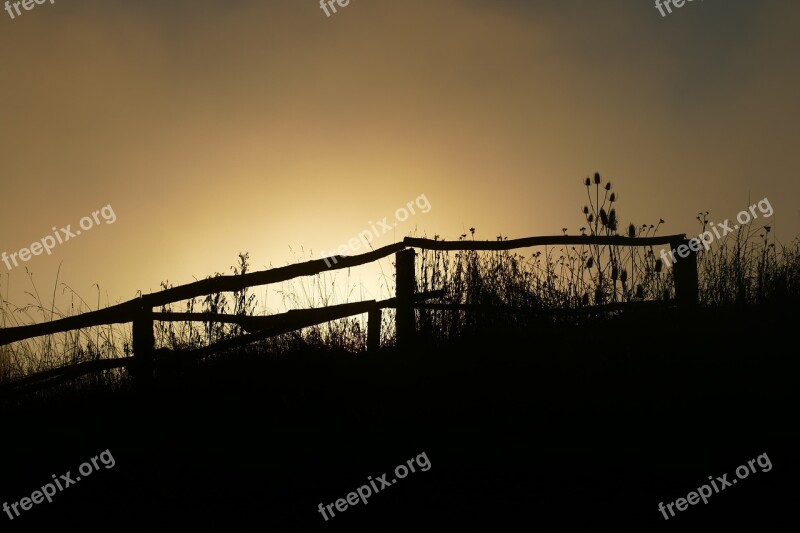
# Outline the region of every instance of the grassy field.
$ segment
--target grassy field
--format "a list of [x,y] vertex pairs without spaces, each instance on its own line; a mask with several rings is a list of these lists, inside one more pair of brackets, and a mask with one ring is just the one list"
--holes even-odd
[[[58,474],[109,448],[117,464],[58,495],[53,504],[38,506],[6,525],[32,531],[64,522],[135,531],[154,525],[238,530],[248,523],[279,531],[459,529],[477,531],[518,523],[522,529],[577,532],[588,525],[608,524],[627,531],[757,524],[766,532],[769,524],[789,515],[796,499],[797,440],[792,421],[796,419],[798,360],[780,344],[790,336],[791,316],[774,310],[724,310],[654,317],[619,317],[592,324],[558,324],[519,336],[479,336],[403,352],[391,349],[376,355],[353,356],[345,351],[308,348],[284,355],[237,354],[157,379],[152,389],[140,390],[128,383],[67,389],[4,408],[3,501],[18,501]],[[758,473],[665,522],[656,504],[671,502],[704,484],[709,475],[720,476],[766,452],[774,469]],[[423,451],[430,458],[430,471],[419,472],[326,522],[317,511],[318,503],[329,504]]]
[[[781,520],[792,520],[797,495],[797,361],[793,341],[800,284],[800,249],[796,243],[782,248],[764,227],[741,231],[698,256],[701,306],[551,317],[544,311],[606,303],[673,299],[671,273],[651,249],[555,248],[524,255],[512,253],[425,253],[418,259],[418,290],[445,290],[444,303],[540,308],[544,314],[519,316],[490,312],[420,311],[417,344],[401,351],[394,344],[391,313],[385,316],[383,350],[365,354],[365,330],[358,317],[308,329],[200,360],[159,366],[153,383],[143,384],[122,371],[99,373],[48,390],[2,399],[3,454],[0,463],[0,502],[15,502],[108,448],[116,463],[6,523],[9,530],[36,531],[64,524],[125,532],[164,529],[312,531],[526,530],[583,531],[603,526],[635,531],[717,529],[779,531]],[[44,368],[127,353],[130,342],[124,333],[110,328],[11,345],[2,352],[2,379],[7,380]],[[430,471],[417,472],[326,521],[317,506],[330,504],[423,451],[430,460]],[[656,506],[676,501],[719,475],[733,479],[736,468],[765,453],[774,468],[756,473],[666,521]],[[160,348],[196,348],[239,333],[234,326],[179,323],[159,327],[156,337]],[[618,235],[614,193],[605,183],[588,181],[584,233]],[[254,296],[245,292],[186,302],[181,309],[256,315]],[[59,314],[40,300],[33,308],[16,309],[5,302],[4,325]],[[654,235],[660,225],[630,225],[629,235]],[[241,255],[235,273],[248,271],[247,254]],[[339,303],[325,297],[315,302],[292,301],[297,305]]]
[[[610,303],[675,300],[672,270],[662,262],[660,251],[652,247],[588,246],[546,247],[528,253],[506,252],[421,252],[416,262],[418,291],[443,290],[441,303],[565,310]],[[706,309],[730,306],[779,306],[790,308],[800,302],[800,242],[796,239],[787,245],[777,242],[768,222],[760,225],[755,221],[716,241],[698,253],[699,299]],[[0,347],[0,383],[48,369],[91,360],[131,355],[130,325],[97,327],[34,339]],[[51,292],[40,291],[29,272],[28,303],[16,305],[0,296],[0,324],[5,327],[44,322],[102,307],[99,292],[94,303],[82,298],[68,284],[56,282]],[[665,222],[623,225],[617,212],[618,197],[610,184],[597,175],[585,179],[586,204],[580,211],[583,225],[568,234],[641,237],[656,236]],[[358,353],[366,349],[366,330],[363,317],[353,317],[272,339],[257,346],[261,352],[280,353],[307,347],[332,348]],[[510,328],[522,332],[538,321],[507,314],[420,311],[418,328],[427,341],[456,339],[481,329]],[[272,288],[283,310],[319,307],[360,300],[356,286],[340,292],[333,288],[343,282],[328,273],[300,279]],[[198,348],[242,333],[236,325],[213,323],[156,323],[157,347],[175,350]],[[218,293],[172,305],[158,310],[253,315],[265,315],[265,306],[250,289],[234,293]],[[382,343],[390,346],[395,343],[393,314],[384,312]],[[231,270],[234,275],[250,272],[249,255],[243,252]],[[709,213],[698,213],[698,234],[710,229]],[[387,297],[393,295],[394,281],[383,275],[382,285]],[[475,227],[459,239],[475,239]],[[173,286],[168,282],[161,282],[162,290]]]

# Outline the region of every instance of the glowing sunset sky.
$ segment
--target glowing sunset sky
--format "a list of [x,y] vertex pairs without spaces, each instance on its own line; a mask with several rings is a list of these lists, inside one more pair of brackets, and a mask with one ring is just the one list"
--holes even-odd
[[[619,214],[623,224],[667,221],[661,233],[698,233],[697,212],[709,210],[714,221],[727,218],[767,196],[776,214],[768,221],[786,243],[800,233],[796,152],[800,142],[800,38],[795,28],[800,6],[786,1],[695,1],[663,18],[650,2],[415,0],[393,1],[355,0],[328,18],[315,0],[203,0],[141,1],[55,0],[12,19],[0,10],[0,171],[3,201],[0,213],[0,252],[15,252],[94,211],[111,204],[117,218],[26,262],[42,292],[51,291],[57,267],[63,262],[60,278],[88,299],[96,282],[113,302],[157,289],[163,279],[178,284],[230,269],[240,251],[250,251],[253,267],[282,266],[334,248],[424,193],[432,206],[373,243],[380,247],[413,231],[454,239],[472,225],[481,239],[576,232],[582,224],[583,178],[597,170],[612,181],[620,197]],[[12,269],[10,300],[24,303],[24,267]],[[6,296],[9,270],[0,262],[0,292]]]

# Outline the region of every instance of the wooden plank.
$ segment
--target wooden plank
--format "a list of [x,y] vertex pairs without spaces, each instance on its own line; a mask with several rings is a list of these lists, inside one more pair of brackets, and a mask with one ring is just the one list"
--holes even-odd
[[[198,322],[231,323],[239,325],[246,329],[264,329],[279,325],[287,317],[296,316],[295,313],[306,311],[320,311],[326,309],[334,309],[338,306],[330,306],[323,308],[296,310],[278,314],[265,316],[249,316],[226,314],[167,312],[153,312],[154,321],[175,322]],[[396,297],[377,301],[372,300],[340,305],[349,306],[374,302],[377,309],[394,308],[398,305]],[[435,290],[422,293],[414,293],[414,302],[444,297],[445,290]],[[361,314],[359,311],[352,314]]]
[[131,322],[135,317],[138,307],[138,300],[133,300],[125,303],[112,306],[102,310],[89,312],[45,323],[0,329],[0,346],[30,338],[90,327]]
[[415,261],[416,252],[412,249],[400,251],[396,255],[396,297],[397,301],[396,314],[396,334],[398,347],[405,348],[414,343],[415,329],[416,329],[415,312],[413,305],[416,286]]
[[428,250],[455,251],[467,250],[490,251],[509,250],[528,247],[543,246],[574,245],[629,246],[652,246],[669,244],[677,239],[685,239],[685,235],[680,235],[649,237],[603,236],[577,236],[562,235],[558,236],[543,236],[497,241],[469,241],[465,240],[453,241],[446,241],[407,237],[402,241],[406,246]]
[[129,368],[131,372],[138,381],[145,384],[151,382],[153,375],[153,359],[155,348],[154,328],[153,312],[151,308],[143,304],[138,311],[133,321],[132,334],[132,341],[134,356],[134,362]]
[[[676,261],[672,264],[676,300],[679,305],[684,308],[692,308],[699,305],[699,285],[697,265],[697,252],[690,249],[687,257],[679,257],[676,252]],[[674,241],[671,245],[672,249],[676,250],[681,246],[689,247],[689,241],[684,239]]]
[[248,345],[254,342],[308,327],[358,314],[366,313],[375,308],[376,302],[372,300],[348,304],[344,304],[318,309],[291,311],[285,314],[287,319],[280,325],[234,338],[224,340],[208,346],[176,355],[189,359],[213,355],[223,351]]
[[413,306],[417,309],[480,312],[488,312],[502,314],[518,314],[548,317],[560,315],[570,315],[600,313],[625,310],[630,311],[649,309],[663,309],[677,306],[675,301],[642,301],[640,302],[620,302],[575,308],[565,308],[549,309],[515,306],[502,306],[471,304],[450,304],[428,303],[418,303]]
[[155,308],[163,305],[219,292],[230,292],[242,290],[246,288],[283,282],[299,277],[316,275],[324,272],[364,265],[391,255],[404,248],[403,243],[395,243],[364,254],[352,256],[335,256],[337,262],[328,266],[324,259],[310,261],[294,265],[241,275],[220,276],[199,281],[143,296],[145,302]]
[[77,378],[90,373],[124,367],[133,362],[134,357],[123,357],[125,358],[107,359],[101,359],[94,361],[84,362],[37,373],[27,377],[15,380],[0,387],[0,395],[8,393],[15,393],[28,389],[37,388],[42,384],[49,386]]

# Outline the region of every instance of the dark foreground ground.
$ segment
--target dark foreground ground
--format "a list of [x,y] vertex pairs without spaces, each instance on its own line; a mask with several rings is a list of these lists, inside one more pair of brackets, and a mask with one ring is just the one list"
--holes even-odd
[[[17,502],[68,470],[75,479],[80,464],[108,449],[116,464],[97,471],[13,520],[0,513],[2,531],[168,531],[172,530],[245,531],[788,531],[798,524],[798,366],[795,318],[782,312],[718,312],[656,317],[640,315],[582,327],[559,326],[505,342],[490,335],[442,348],[352,356],[312,351],[274,359],[232,356],[183,377],[158,380],[154,390],[94,390],[5,405],[1,415],[0,502]],[[658,509],[710,482],[709,476],[736,479],[736,468],[764,454],[754,473],[667,520]],[[422,455],[415,472],[342,512],[326,521],[317,509],[350,494],[385,473],[387,482],[397,479],[394,468]]]

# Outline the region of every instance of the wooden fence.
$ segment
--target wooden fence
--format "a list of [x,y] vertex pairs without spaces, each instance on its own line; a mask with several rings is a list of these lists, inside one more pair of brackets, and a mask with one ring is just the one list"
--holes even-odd
[[[155,359],[162,357],[199,357],[242,346],[267,338],[338,319],[368,313],[367,340],[368,352],[380,349],[382,309],[396,308],[396,338],[398,347],[404,348],[413,342],[416,330],[415,309],[465,309],[478,307],[452,304],[428,304],[427,300],[442,297],[442,291],[423,293],[416,292],[415,265],[415,249],[447,251],[496,251],[538,246],[578,246],[583,245],[641,247],[667,245],[674,249],[688,243],[684,235],[637,238],[617,236],[564,236],[534,237],[497,241],[443,241],[409,237],[400,242],[355,256],[338,256],[247,274],[214,277],[150,294],[107,308],[45,323],[0,329],[0,346],[36,337],[102,325],[132,323],[133,356],[93,361],[45,371],[5,384],[1,390],[11,391],[53,384],[98,371],[126,367],[137,379],[146,380],[151,377]],[[299,277],[368,264],[392,254],[396,255],[396,297],[381,301],[372,300],[313,309],[297,310],[270,316],[248,316],[204,313],[165,313],[153,311],[157,307],[221,292],[235,292],[251,287],[278,283]],[[247,333],[181,354],[155,352],[154,321],[186,321],[238,324]],[[679,259],[673,266],[676,305],[684,307],[695,307],[698,302],[698,282],[696,253],[690,250],[688,257]],[[627,303],[592,307],[596,309],[624,308],[633,304]],[[509,308],[505,312],[522,313],[532,310]]]

